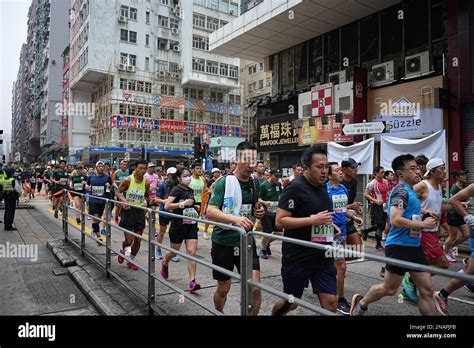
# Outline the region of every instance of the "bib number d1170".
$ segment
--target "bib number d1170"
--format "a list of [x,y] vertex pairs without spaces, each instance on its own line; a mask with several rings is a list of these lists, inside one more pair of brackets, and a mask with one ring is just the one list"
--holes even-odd
[[314,225],[312,226],[311,235],[311,242],[324,243],[332,243],[334,240],[334,226],[332,225]]

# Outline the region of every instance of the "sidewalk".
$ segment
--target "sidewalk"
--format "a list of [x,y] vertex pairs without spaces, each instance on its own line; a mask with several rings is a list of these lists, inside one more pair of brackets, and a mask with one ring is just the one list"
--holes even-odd
[[[18,231],[3,231],[3,223],[0,229],[0,243],[1,247],[0,262],[0,315],[98,315],[97,312],[66,273],[61,274],[62,268],[51,252],[45,247],[48,239],[57,238],[61,230],[41,225],[47,221],[43,219],[44,215],[34,210],[17,210],[15,220]],[[14,250],[18,250],[26,245],[34,247],[30,251],[29,258],[20,258],[18,254],[13,254]],[[52,271],[59,271],[57,277]],[[0,210],[0,215],[5,211]]]

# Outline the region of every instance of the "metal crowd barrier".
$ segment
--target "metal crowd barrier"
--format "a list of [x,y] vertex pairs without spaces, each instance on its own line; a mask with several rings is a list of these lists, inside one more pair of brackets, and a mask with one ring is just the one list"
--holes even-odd
[[[85,212],[86,200],[82,200],[81,209],[71,208],[67,203],[67,193],[70,192],[85,198],[86,194],[80,194],[73,191],[65,190],[63,197],[63,209],[62,222],[65,241],[74,245],[80,249],[83,256],[87,255],[100,266],[105,269],[107,278],[113,277],[140,299],[148,305],[150,316],[156,313],[165,314],[155,306],[155,281],[158,281],[214,315],[222,315],[222,313],[195,298],[186,291],[181,289],[172,283],[156,275],[155,268],[155,247],[159,247],[175,254],[204,266],[220,272],[240,281],[241,303],[240,312],[242,316],[252,315],[252,288],[255,287],[307,309],[322,315],[334,316],[336,313],[331,312],[302,299],[297,298],[261,283],[252,280],[252,245],[255,241],[254,236],[259,236],[325,251],[350,253],[352,257],[367,259],[413,270],[427,272],[449,278],[455,278],[474,283],[474,275],[470,275],[419,264],[356,251],[350,249],[295,239],[257,231],[246,232],[243,228],[198,218],[186,217],[186,219],[217,226],[230,230],[237,231],[240,235],[240,274],[226,270],[209,262],[192,256],[157,242],[154,237],[156,228],[156,214],[171,218],[177,218],[184,219],[184,216],[143,207],[137,207],[127,203],[99,197],[93,197],[105,202],[105,219],[98,218]],[[116,225],[114,227],[123,232],[147,242],[148,246],[148,266],[143,266],[111,247],[111,203],[130,206],[148,213],[148,239],[142,236]],[[148,276],[148,289],[146,298],[115,272],[111,270],[111,256],[112,252],[135,265]],[[93,231],[90,237],[86,232],[86,216],[106,224],[106,243],[101,242],[94,238]],[[85,248],[85,236],[106,247],[106,259],[104,264]],[[81,213],[81,225],[79,229],[68,221],[68,210]],[[68,226],[70,226],[78,230],[81,234],[80,244],[76,243],[69,235]]]

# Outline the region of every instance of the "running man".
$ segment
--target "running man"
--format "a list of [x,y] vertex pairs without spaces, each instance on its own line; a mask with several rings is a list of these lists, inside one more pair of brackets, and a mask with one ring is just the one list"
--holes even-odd
[[[113,175],[112,179],[114,188],[116,192],[122,181],[130,175],[129,173],[128,166],[128,161],[124,160],[122,160],[120,164],[120,169],[116,170]],[[122,206],[120,204],[116,204],[115,213],[115,221],[118,225],[119,221],[119,218],[121,214],[121,210]]]
[[[467,267],[460,272],[474,276],[474,216],[468,213],[464,202],[469,201],[474,195],[474,184],[472,184],[460,191],[451,198],[450,204],[458,214],[462,217],[464,222],[470,229],[470,234],[469,243],[471,250],[471,256],[467,263]],[[472,292],[472,283],[468,283],[465,281],[458,279],[450,279],[447,283],[440,291],[435,294],[436,304],[443,315],[448,315],[448,298],[453,292],[464,286],[468,291]]]
[[[271,175],[269,179],[261,183],[259,193],[259,202],[265,207],[266,211],[262,221],[263,232],[271,234],[281,235],[282,231],[276,228],[276,213],[278,205],[279,197],[282,191],[282,186],[279,181],[282,172],[277,168],[273,168],[269,171]],[[270,245],[273,239],[266,237],[264,237],[261,244],[262,248],[258,256],[262,259],[267,259],[271,254]]]
[[[276,216],[276,224],[278,229],[284,229],[285,237],[323,244],[332,245],[335,235],[340,233],[339,228],[333,224],[333,216],[331,200],[328,194],[326,185],[328,170],[327,152],[322,145],[318,144],[305,150],[301,159],[304,170],[303,174],[294,179],[283,191],[280,198]],[[305,288],[310,280],[313,290],[313,294],[317,295],[322,308],[332,312],[336,312],[337,297],[336,270],[333,258],[326,255],[326,251],[283,242],[282,249],[282,264],[281,273],[284,292],[297,298],[301,298]],[[273,307],[272,315],[284,315],[290,311],[296,309],[297,305],[285,299],[279,299]]]
[[[184,217],[184,219],[178,218],[172,218],[169,236],[172,248],[179,251],[183,242],[185,242],[187,255],[196,256],[198,241],[198,229],[197,222],[192,220],[186,219],[186,217],[195,218],[199,217],[198,208],[194,200],[194,192],[189,186],[191,182],[191,175],[188,169],[182,169],[176,173],[179,184],[173,187],[165,204],[165,210]],[[188,271],[190,280],[188,289],[191,293],[198,290],[202,287],[196,281],[196,262],[188,260]],[[169,275],[169,263],[176,254],[172,252],[168,252],[162,261],[162,267],[160,273],[164,279],[168,279]]]
[[257,162],[257,163],[255,179],[258,180],[259,184],[262,185],[263,183],[267,181],[265,174],[265,167],[264,162],[260,161]]
[[[449,262],[456,262],[455,256],[453,254],[453,248],[464,242],[469,238],[470,232],[469,226],[465,222],[462,217],[453,209],[448,211],[446,215],[447,219],[449,235],[445,242],[444,249],[446,255]],[[466,187],[467,172],[460,170],[454,170],[453,175],[456,180],[455,184],[451,188],[450,193],[451,197],[455,195]],[[463,202],[466,209],[468,206],[468,202]]]
[[[138,207],[144,207],[149,199],[149,194],[150,190],[149,185],[144,177],[148,163],[144,160],[136,161],[136,167],[133,174],[123,180],[116,194],[119,201],[128,203],[132,205],[123,205],[121,218],[119,226],[125,229],[132,231],[138,235],[142,235],[145,228],[145,211]],[[122,244],[121,253],[131,257],[132,261],[140,250],[141,239],[127,233],[123,233],[125,238]],[[138,267],[133,263],[127,261],[127,266],[133,270],[138,270]],[[118,254],[118,261],[121,265],[125,259]],[[153,239],[153,236],[148,237]]]
[[332,207],[334,212],[333,219],[334,224],[340,229],[341,234],[335,237],[333,246],[338,248],[334,257],[337,274],[337,311],[344,315],[350,315],[350,304],[344,296],[344,286],[346,270],[346,263],[343,249],[345,248],[347,236],[346,223],[347,219],[354,219],[358,224],[362,224],[362,219],[354,215],[351,211],[347,209],[349,193],[345,186],[341,185],[343,178],[343,174],[341,168],[337,162],[330,162],[328,169],[329,180],[327,183],[327,190],[332,203]]
[[[251,177],[257,162],[257,145],[250,142],[240,142],[236,148],[237,158],[237,165],[232,175],[228,175],[218,180],[215,184],[212,196],[209,202],[207,213],[209,220],[237,226],[251,231],[254,225],[253,218],[261,219],[264,215],[264,208],[258,203],[258,183]],[[227,230],[215,226],[212,236],[212,244],[211,255],[213,264],[225,268],[232,272],[235,266],[240,273],[240,235],[237,231]],[[214,296],[214,302],[216,310],[223,312],[228,293],[231,287],[231,280],[229,276],[213,270],[213,276],[218,284]],[[252,280],[260,283],[260,266],[255,244],[255,239],[252,243]],[[253,287],[253,304],[252,311],[254,315],[258,314],[261,304],[261,290]],[[235,193],[242,197],[240,206],[234,199],[235,196],[230,193]],[[225,191],[228,186],[228,192]],[[229,181],[229,185],[225,184]]]
[[[421,230],[436,228],[436,219],[429,217],[422,221],[421,204],[412,187],[419,182],[419,170],[414,156],[407,154],[396,157],[392,163],[392,168],[399,179],[399,184],[391,191],[388,203],[389,209],[390,232],[385,247],[385,257],[427,265],[426,259],[421,246]],[[419,310],[422,315],[436,315],[436,308],[433,300],[434,295],[430,273],[411,270],[406,268],[387,264],[383,283],[371,287],[364,297],[359,294],[353,295],[350,315],[359,316],[366,314],[369,304],[377,301],[386,296],[394,296],[401,285],[406,272],[408,271],[420,292],[418,304]]]
[[[69,186],[73,192],[71,194],[74,200],[74,205],[76,209],[81,210],[82,204],[85,197],[80,194],[85,194],[85,187],[87,184],[88,178],[84,171],[82,166],[76,164],[75,170],[72,172],[69,183]],[[80,219],[81,213],[76,211],[76,220],[77,224],[81,224],[81,217]]]
[[58,218],[58,213],[61,208],[62,212],[62,206],[63,198],[62,194],[67,186],[68,185],[69,175],[66,169],[66,161],[62,160],[60,162],[59,168],[52,174],[51,181],[53,185],[52,199],[55,218]]
[[[112,180],[110,176],[105,173],[105,167],[104,162],[98,161],[96,164],[96,172],[89,176],[87,180],[87,189],[90,190],[89,203],[89,214],[95,216],[93,217],[102,218],[106,205],[106,200],[97,198],[94,197],[107,198],[107,187],[109,190],[112,185]],[[98,240],[101,242],[105,241],[101,235],[100,230],[100,221],[95,218],[93,218],[92,226],[93,232]]]

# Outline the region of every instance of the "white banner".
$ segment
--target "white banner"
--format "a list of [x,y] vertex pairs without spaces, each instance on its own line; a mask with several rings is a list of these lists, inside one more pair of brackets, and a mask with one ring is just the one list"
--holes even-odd
[[339,144],[333,142],[329,142],[327,146],[328,150],[328,158],[329,162],[337,162],[340,164],[343,159],[353,158],[356,162],[360,162],[361,166],[359,167],[358,174],[373,174],[374,150],[374,140],[375,139],[371,138],[356,144],[349,146],[343,146]]
[[404,154],[411,154],[416,157],[417,155],[423,154],[429,158],[441,158],[446,162],[446,143],[445,130],[441,130],[427,137],[420,139],[408,139],[382,135],[381,142],[381,164],[387,171],[388,167],[392,171],[392,162],[395,157]]

